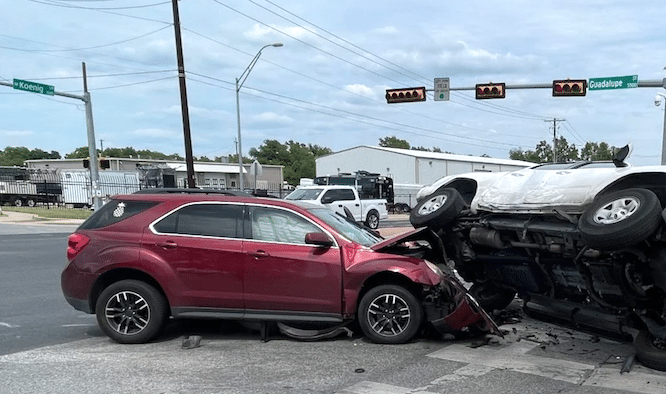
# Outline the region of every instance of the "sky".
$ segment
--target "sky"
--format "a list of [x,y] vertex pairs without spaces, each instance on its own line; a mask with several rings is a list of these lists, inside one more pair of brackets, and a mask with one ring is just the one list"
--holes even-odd
[[[641,88],[588,91],[586,97],[552,97],[551,89],[508,89],[505,99],[475,100],[473,90],[451,90],[450,101],[434,101],[431,91],[426,102],[386,104],[386,89],[423,86],[433,90],[434,78],[449,78],[452,89],[471,87],[481,83],[503,82],[508,85],[551,84],[553,80],[638,75],[639,81],[661,81],[666,75],[666,2],[600,0],[411,1],[179,0],[179,8],[193,155],[214,158],[237,153],[236,81],[262,48],[260,57],[240,89],[241,143],[244,156],[267,140],[288,141],[317,145],[337,151],[361,145],[377,146],[381,138],[392,136],[408,141],[412,147],[438,148],[454,154],[508,158],[511,149],[534,150],[539,141],[553,142],[553,119],[558,119],[556,133],[581,148],[586,142],[605,142],[618,148],[632,142],[634,150],[629,161],[634,165],[660,165],[665,103],[655,107],[655,98],[664,88]],[[86,64],[97,148],[132,148],[185,155],[185,148],[171,0],[1,0],[0,23],[0,81],[26,80],[54,86],[55,91],[83,96],[82,62]],[[80,99],[24,92],[0,85],[0,150],[8,146],[59,152],[62,156],[88,144],[84,106]],[[282,42],[282,47],[263,46]]]

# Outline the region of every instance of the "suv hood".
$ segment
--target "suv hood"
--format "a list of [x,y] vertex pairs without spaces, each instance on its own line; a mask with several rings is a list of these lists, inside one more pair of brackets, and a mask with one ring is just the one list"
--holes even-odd
[[371,246],[371,250],[378,252],[387,251],[398,245],[406,242],[423,240],[428,242],[432,248],[443,248],[441,240],[433,231],[426,227],[412,230],[382,241]]

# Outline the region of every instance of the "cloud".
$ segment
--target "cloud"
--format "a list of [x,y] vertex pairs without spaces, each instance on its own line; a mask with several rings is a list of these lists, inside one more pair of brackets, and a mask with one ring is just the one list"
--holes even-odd
[[182,133],[171,130],[167,130],[159,128],[140,128],[142,129],[137,129],[131,132],[134,135],[139,137],[162,138],[171,139],[180,138]]
[[10,138],[23,137],[29,137],[35,135],[35,132],[31,130],[0,130],[0,135]]
[[355,94],[362,95],[362,96],[373,97],[375,96],[374,91],[374,90],[364,85],[360,84],[351,84],[353,85],[348,85],[344,86],[344,89]]
[[280,125],[284,125],[293,123],[295,121],[287,115],[282,115],[272,112],[265,112],[251,117],[253,124],[269,124],[273,127]]
[[280,32],[292,37],[299,39],[303,39],[313,35],[311,32],[301,27],[282,27],[275,25],[270,25],[270,27],[258,24],[254,24],[251,30],[245,32],[244,35],[248,38],[255,39],[267,37],[284,37]]

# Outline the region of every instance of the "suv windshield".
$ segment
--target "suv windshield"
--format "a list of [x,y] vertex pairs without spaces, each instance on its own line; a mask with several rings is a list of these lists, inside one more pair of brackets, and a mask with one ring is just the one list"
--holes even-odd
[[287,200],[315,200],[324,189],[319,188],[315,188],[305,189],[297,189],[284,198]]
[[382,238],[374,234],[339,214],[331,210],[324,208],[316,208],[308,210],[348,239],[355,242],[368,247],[380,242]]

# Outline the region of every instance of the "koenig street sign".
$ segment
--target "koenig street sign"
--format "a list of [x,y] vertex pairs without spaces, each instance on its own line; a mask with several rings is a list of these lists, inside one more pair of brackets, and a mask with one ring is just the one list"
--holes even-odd
[[614,77],[594,78],[590,78],[588,85],[588,90],[604,90],[615,89],[638,88],[638,75],[633,75],[631,76],[620,76]]
[[449,78],[434,78],[434,101],[448,101],[450,96],[450,84]]
[[14,89],[54,96],[54,90],[55,92],[54,86],[42,84],[34,82],[16,79],[13,79],[13,87]]

